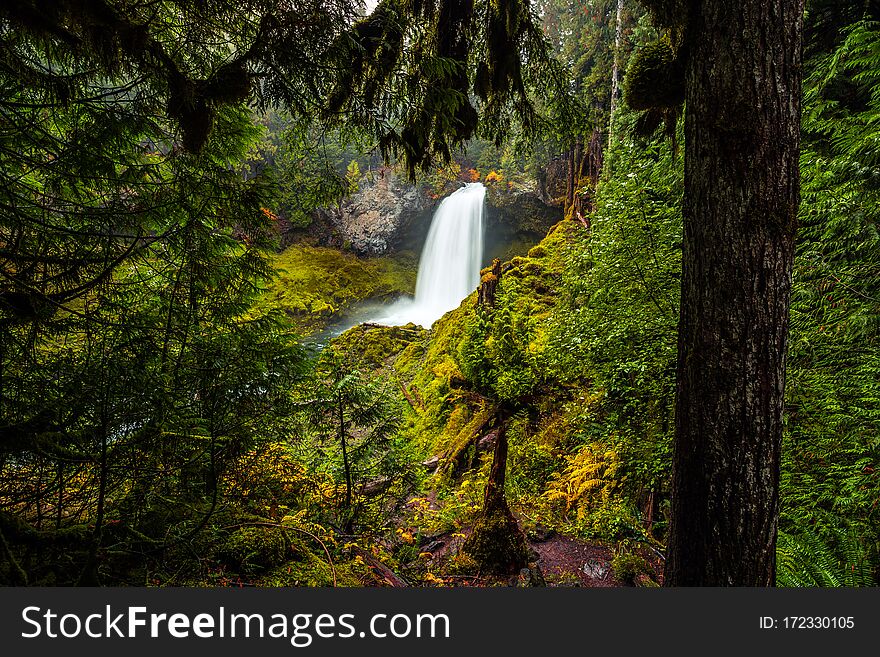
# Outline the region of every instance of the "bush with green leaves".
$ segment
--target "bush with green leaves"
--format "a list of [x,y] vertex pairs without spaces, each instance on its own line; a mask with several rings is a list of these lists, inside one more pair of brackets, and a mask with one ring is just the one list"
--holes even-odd
[[[561,301],[551,320],[549,358],[554,374],[564,382],[603,392],[601,401],[595,409],[584,408],[577,441],[584,446],[595,441],[612,443],[620,456],[620,476],[626,483],[621,493],[636,504],[646,503],[651,490],[659,496],[668,486],[675,380],[676,334],[681,256],[681,224],[682,160],[666,142],[639,143],[623,137],[615,142],[611,155],[617,164],[614,175],[600,182],[589,233],[582,236],[574,249],[563,281]],[[633,115],[625,115],[622,123],[634,121]]]

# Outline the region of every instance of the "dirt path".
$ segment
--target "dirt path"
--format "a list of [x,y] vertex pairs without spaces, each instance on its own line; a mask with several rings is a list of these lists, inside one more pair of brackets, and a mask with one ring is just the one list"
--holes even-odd
[[[529,540],[529,547],[538,555],[537,562],[548,587],[614,587],[624,585],[614,577],[611,567],[612,554],[610,548],[560,535],[555,535],[544,540]],[[422,550],[433,554],[435,559],[442,562],[449,558],[457,552],[469,531],[465,530],[453,537],[448,534],[435,538],[428,542]],[[485,585],[483,578],[462,577],[461,585]]]
[[608,548],[590,543],[586,543],[566,536],[555,535],[541,542],[530,542],[530,546],[539,554],[538,562],[548,586],[613,587],[622,585],[614,577],[610,563],[613,556]]

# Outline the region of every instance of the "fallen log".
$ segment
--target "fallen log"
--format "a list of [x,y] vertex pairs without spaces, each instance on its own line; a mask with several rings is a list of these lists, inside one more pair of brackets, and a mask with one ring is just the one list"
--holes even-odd
[[357,546],[352,546],[352,552],[358,556],[389,584],[390,587],[401,588],[410,586],[404,579],[395,573],[387,566],[377,559],[367,551]]

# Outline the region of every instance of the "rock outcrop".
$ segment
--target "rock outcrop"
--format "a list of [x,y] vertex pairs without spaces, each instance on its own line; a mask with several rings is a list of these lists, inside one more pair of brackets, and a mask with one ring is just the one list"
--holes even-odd
[[562,219],[561,207],[548,205],[542,197],[537,185],[509,189],[504,186],[489,185],[487,194],[488,218],[490,226],[497,224],[515,234],[522,235],[536,235],[539,241],[552,226]]
[[[348,250],[362,256],[374,256],[405,250],[420,251],[427,235],[433,213],[442,198],[458,189],[464,182],[459,180],[449,184],[438,199],[425,185],[414,185],[392,170],[386,168],[362,178],[357,190],[335,207],[324,208],[315,212],[311,224],[302,228],[292,228],[281,224],[282,248],[298,243]],[[550,228],[563,218],[561,207],[548,199],[542,183],[534,181],[530,184],[488,183],[485,243],[486,257],[507,259],[515,255],[523,255],[533,245],[542,239]]]
[[384,169],[371,177],[364,177],[361,181],[358,191],[343,201],[340,207],[323,211],[345,244],[360,255],[380,255],[392,250],[402,242],[412,224],[430,214],[436,202],[430,198],[423,188],[409,183],[389,169]]
[[486,239],[486,258],[498,258],[506,260],[516,255],[525,255],[529,248],[541,240],[551,227],[563,219],[562,207],[548,205],[542,197],[538,185],[509,187],[505,184],[497,185],[489,184],[487,196]]

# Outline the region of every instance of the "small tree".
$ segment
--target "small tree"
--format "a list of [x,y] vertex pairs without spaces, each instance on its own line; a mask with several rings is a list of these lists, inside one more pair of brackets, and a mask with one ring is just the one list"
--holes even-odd
[[492,462],[485,490],[483,508],[474,525],[473,531],[462,547],[462,552],[475,560],[483,570],[506,574],[526,565],[528,554],[525,538],[509,508],[504,490],[507,470],[508,448],[507,428],[510,418],[523,404],[531,389],[534,378],[520,344],[515,338],[510,309],[498,298],[502,269],[499,261],[495,259],[492,269],[484,275],[478,293],[478,307],[459,350],[459,360],[463,373],[480,394],[496,408],[494,422],[497,432]]
[[317,361],[307,400],[302,404],[306,426],[313,431],[316,441],[310,445],[309,457],[314,460],[316,468],[328,465],[336,480],[341,478],[345,491],[342,507],[342,530],[350,534],[363,507],[364,496],[389,486],[400,470],[391,445],[400,423],[400,410],[396,398],[377,380],[368,378],[359,371],[348,369],[337,353],[331,348]]

